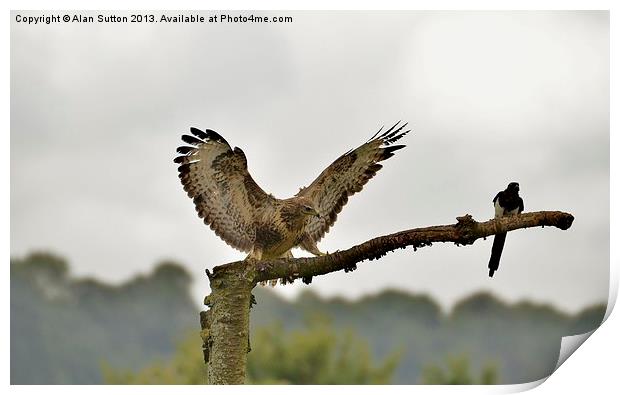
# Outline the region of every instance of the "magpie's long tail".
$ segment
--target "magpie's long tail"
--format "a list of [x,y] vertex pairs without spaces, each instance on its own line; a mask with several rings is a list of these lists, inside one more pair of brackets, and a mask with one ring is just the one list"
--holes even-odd
[[498,269],[501,256],[502,252],[505,242],[507,233],[497,233],[494,238],[491,254],[490,260],[488,265],[489,271],[489,277],[493,277],[494,272]]

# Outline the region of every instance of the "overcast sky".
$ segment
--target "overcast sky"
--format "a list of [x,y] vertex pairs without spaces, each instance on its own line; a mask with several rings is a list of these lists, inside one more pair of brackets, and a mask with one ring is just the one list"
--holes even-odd
[[[181,136],[191,126],[214,129],[245,151],[253,178],[267,191],[284,199],[308,184],[339,155],[367,140],[381,126],[407,120],[413,131],[403,141],[408,146],[392,158],[362,192],[352,197],[319,247],[326,252],[346,248],[376,236],[414,227],[455,223],[455,217],[468,213],[481,221],[493,216],[492,198],[511,181],[519,181],[526,211],[563,210],[575,215],[573,227],[566,232],[551,228],[512,231],[508,236],[499,271],[489,280],[487,266],[492,239],[464,248],[442,243],[418,250],[399,250],[376,262],[358,264],[358,271],[315,278],[310,288],[326,295],[358,296],[391,287],[431,295],[448,308],[460,298],[478,290],[490,290],[508,301],[527,299],[551,303],[571,312],[590,304],[607,300],[609,273],[609,13],[605,12],[267,12],[254,15],[294,17],[291,24],[199,24],[27,24],[15,22],[16,12],[11,17],[11,255],[18,257],[34,250],[50,250],[68,258],[74,273],[117,283],[151,270],[157,261],[172,258],[186,265],[195,277],[194,290],[198,304],[209,290],[204,268],[244,258],[203,225],[180,184],[173,158]],[[277,290],[291,296],[308,286],[296,283]],[[41,16],[36,11],[19,15]]]

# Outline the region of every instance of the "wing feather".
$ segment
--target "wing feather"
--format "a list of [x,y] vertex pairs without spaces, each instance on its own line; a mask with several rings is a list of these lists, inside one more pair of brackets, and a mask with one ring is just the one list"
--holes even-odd
[[383,133],[381,129],[368,141],[356,149],[349,151],[341,156],[328,167],[306,188],[302,188],[296,196],[305,196],[312,200],[319,214],[319,218],[312,218],[306,226],[306,237],[316,243],[327,233],[351,195],[362,190],[364,185],[383,167],[378,163],[393,156],[396,151],[405,147],[405,145],[392,145],[411,130],[402,131],[408,124],[399,125],[400,121]]
[[174,162],[179,164],[179,177],[187,194],[193,201],[198,214],[210,228],[228,244],[242,251],[249,252],[254,244],[256,231],[256,221],[265,210],[269,210],[275,199],[260,188],[249,174],[245,155],[241,149],[237,147],[233,150],[225,139],[214,131],[208,129],[204,131],[194,128],[190,128],[191,135],[182,135],[182,141],[193,146],[180,146],[176,151],[182,155],[175,158]]

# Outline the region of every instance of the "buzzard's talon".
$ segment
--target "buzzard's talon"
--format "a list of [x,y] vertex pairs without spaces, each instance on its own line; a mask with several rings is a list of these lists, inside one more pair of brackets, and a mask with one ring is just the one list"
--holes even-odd
[[345,274],[346,273],[351,272],[357,269],[357,265],[354,263],[354,264],[344,267]]
[[243,261],[249,264],[254,264],[258,262],[260,260],[250,255],[248,255]]
[[257,304],[257,302],[255,297],[252,293],[250,299],[250,304],[249,308],[251,309],[253,306]]

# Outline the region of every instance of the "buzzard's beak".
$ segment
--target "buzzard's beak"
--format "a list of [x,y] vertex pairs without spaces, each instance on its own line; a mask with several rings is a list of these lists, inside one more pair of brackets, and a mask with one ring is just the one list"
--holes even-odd
[[314,216],[318,218],[320,217],[320,215],[315,209],[314,214]]

